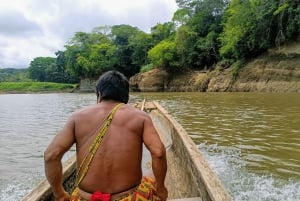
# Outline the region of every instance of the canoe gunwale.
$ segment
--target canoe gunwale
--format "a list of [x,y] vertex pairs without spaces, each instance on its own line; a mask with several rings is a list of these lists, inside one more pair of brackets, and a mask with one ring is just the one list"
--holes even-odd
[[[190,157],[191,162],[188,164],[192,164],[193,167],[188,168],[192,171],[191,175],[193,175],[196,183],[199,189],[204,188],[200,185],[205,185],[206,190],[209,195],[209,199],[207,199],[205,195],[200,195],[203,200],[222,201],[233,201],[227,190],[223,185],[217,175],[210,166],[195,144],[192,139],[181,125],[162,107],[159,103],[154,101],[153,103],[157,109],[169,122],[173,126],[176,131],[172,133],[172,136],[174,144],[173,146],[176,146],[176,143],[181,143],[184,145],[178,147],[184,148],[186,150],[181,150],[174,148],[174,151],[184,153],[186,157]],[[177,139],[180,138],[180,140]]]

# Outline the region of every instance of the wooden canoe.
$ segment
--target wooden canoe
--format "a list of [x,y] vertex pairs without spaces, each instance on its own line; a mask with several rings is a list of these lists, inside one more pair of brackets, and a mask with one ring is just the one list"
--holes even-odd
[[[148,102],[144,104],[140,103],[135,104],[136,107],[144,107],[143,109],[150,115],[159,134],[166,147],[167,151],[168,168],[166,180],[166,185],[169,192],[169,196],[168,200],[207,201],[232,201],[232,199],[225,187],[224,187],[216,174],[209,165],[185,130],[163,107],[156,102]],[[49,183],[45,179],[21,200],[26,201],[52,201],[53,199]],[[63,178],[65,187],[70,193],[73,188],[75,179],[76,165],[76,157],[75,155],[65,162],[63,168]],[[143,156],[143,172],[151,171],[151,158],[146,151]]]

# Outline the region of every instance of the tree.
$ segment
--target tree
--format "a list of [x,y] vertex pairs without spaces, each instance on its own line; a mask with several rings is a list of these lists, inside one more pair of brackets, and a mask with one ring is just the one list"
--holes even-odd
[[51,76],[53,78],[53,82],[64,83],[75,83],[79,81],[79,78],[74,75],[73,76],[69,73],[67,71],[67,59],[64,51],[58,51],[54,54],[57,56],[56,61],[56,66]]
[[287,41],[300,40],[300,1],[298,0],[281,0],[273,14],[277,17],[277,30],[276,34],[275,43],[277,46]]
[[221,45],[218,39],[220,33],[222,32],[223,28],[221,23],[223,14],[225,10],[228,5],[228,2],[224,0],[205,0],[201,1],[189,0],[178,0],[177,2],[182,10],[177,11],[180,13],[175,13],[179,19],[183,18],[184,22],[183,26],[178,28],[175,41],[176,41],[178,53],[181,55],[180,61],[181,65],[191,66],[195,68],[200,68],[200,69],[211,66],[219,60],[219,49]]
[[224,18],[224,31],[221,35],[220,39],[222,43],[222,47],[220,50],[221,55],[226,58],[233,58],[238,60],[241,59],[254,57],[260,54],[269,48],[274,46],[296,38],[299,36],[299,26],[300,12],[299,4],[295,4],[294,1],[260,0],[232,0]]
[[28,69],[21,69],[7,68],[3,68],[5,69],[0,69],[0,82],[10,82],[25,81],[29,81],[30,79],[28,77]]
[[90,53],[87,57],[79,56],[77,61],[80,66],[83,66],[86,78],[87,77],[97,77],[106,71],[113,69],[117,62],[117,59],[115,55],[116,53],[116,47],[110,42],[105,43],[95,44],[90,47]]
[[191,16],[191,15],[188,9],[182,8],[183,9],[178,9],[173,15],[173,16],[172,20],[175,26],[178,27],[185,25],[186,25],[189,20],[190,20]]
[[172,22],[168,22],[161,24],[159,23],[155,26],[151,28],[151,33],[154,44],[155,45],[164,40],[168,39],[174,35],[175,33],[175,24]]
[[85,33],[81,32],[77,32],[75,35],[66,46],[65,57],[66,55],[67,70],[72,74],[79,77],[84,78],[97,77],[103,72],[108,69],[112,69],[115,64],[116,59],[115,58],[115,52],[116,48],[115,47],[107,36],[99,32]]
[[196,58],[198,53],[194,51],[194,46],[197,41],[197,33],[191,30],[189,26],[182,26],[180,27],[179,27],[176,33],[175,40],[176,50],[178,54],[179,60],[179,65],[185,67],[189,67],[194,66]]
[[52,68],[56,65],[56,58],[48,57],[37,57],[32,61],[30,62],[29,71],[29,77],[34,80],[40,81],[42,82],[47,81],[47,71]]
[[133,56],[134,50],[131,42],[131,44],[130,45],[130,41],[134,41],[132,40],[141,32],[138,28],[127,25],[117,25],[113,26],[111,31],[111,35],[113,39],[113,43],[116,47],[117,48],[116,53],[117,63],[114,67],[125,75],[125,76],[130,77],[135,74],[139,72],[140,68],[140,66],[139,66],[133,62]]
[[154,47],[148,52],[148,56],[150,60],[154,65],[165,69],[170,72],[173,72],[175,67],[178,67],[177,59],[176,48],[175,42],[168,40],[164,40],[162,41]]
[[132,58],[132,63],[135,65],[140,67],[149,63],[147,52],[153,47],[153,42],[151,34],[148,34],[143,32],[139,32],[134,38],[130,38],[129,43],[129,48],[133,50],[131,58]]

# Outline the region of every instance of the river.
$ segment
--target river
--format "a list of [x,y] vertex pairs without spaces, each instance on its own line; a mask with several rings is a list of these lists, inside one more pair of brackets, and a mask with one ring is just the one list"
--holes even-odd
[[[132,93],[130,97],[131,102],[145,98],[158,101],[162,105],[183,125],[231,194],[235,201],[296,201],[300,199],[300,94],[296,93],[166,93]],[[76,109],[87,106],[96,102],[95,94],[5,94],[0,96],[0,200],[7,201],[20,200],[35,185],[44,177],[43,156],[43,151],[58,130],[62,128],[69,115]],[[64,157],[64,160],[70,156],[74,149]]]

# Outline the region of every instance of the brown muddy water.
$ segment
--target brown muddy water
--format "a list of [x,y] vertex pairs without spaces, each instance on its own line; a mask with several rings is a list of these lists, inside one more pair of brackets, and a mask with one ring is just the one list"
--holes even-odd
[[[279,200],[292,201],[300,200],[300,94],[288,93],[284,94],[278,93],[131,93],[130,102],[139,101],[145,98],[158,101],[162,105],[182,124],[218,175],[232,196],[237,201],[275,201]],[[44,177],[43,156],[43,151],[55,134],[63,125],[69,115],[77,109],[91,104],[95,104],[96,98],[94,94],[9,94],[0,96],[0,200],[6,201],[19,200],[35,185]],[[65,159],[72,154],[68,153]]]

